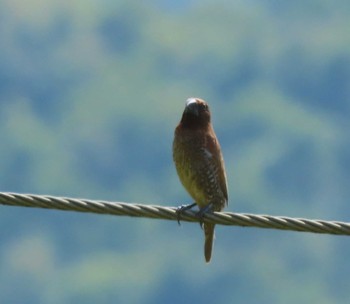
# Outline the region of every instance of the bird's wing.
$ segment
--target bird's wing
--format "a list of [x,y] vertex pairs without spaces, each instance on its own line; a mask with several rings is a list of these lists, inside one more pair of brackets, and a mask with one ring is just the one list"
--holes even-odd
[[206,141],[204,151],[208,164],[213,170],[214,174],[223,196],[227,205],[228,199],[227,181],[224,162],[223,157],[221,151],[220,145],[216,137],[214,132],[209,132],[206,137]]

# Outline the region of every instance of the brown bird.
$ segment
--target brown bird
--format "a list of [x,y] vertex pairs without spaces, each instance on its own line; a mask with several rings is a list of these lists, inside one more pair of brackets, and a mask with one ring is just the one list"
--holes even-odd
[[[228,198],[227,183],[224,162],[219,143],[211,123],[211,117],[208,105],[204,100],[197,98],[188,98],[187,103],[180,122],[176,128],[173,144],[173,157],[178,175],[182,184],[190,195],[194,199],[195,203],[187,206],[182,206],[178,208],[179,215],[184,210],[190,209],[197,204],[200,210],[198,214],[201,218],[205,212],[212,211],[222,211],[228,203]],[[214,224],[204,223],[205,243],[204,248],[205,259],[208,263],[211,258],[214,235]]]

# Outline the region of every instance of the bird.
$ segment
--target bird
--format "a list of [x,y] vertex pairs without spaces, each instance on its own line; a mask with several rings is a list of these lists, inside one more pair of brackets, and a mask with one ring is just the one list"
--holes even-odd
[[[192,97],[187,99],[185,107],[181,119],[174,132],[173,149],[173,158],[178,176],[182,184],[192,198],[195,202],[189,205],[181,206],[177,209],[178,216],[185,210],[189,209],[197,205],[199,209],[198,215],[200,218],[201,228],[204,212],[221,211],[228,205],[228,193],[227,180],[223,156],[220,145],[213,128],[211,121],[211,113],[207,102],[199,98]],[[212,254],[215,224],[205,222],[203,225],[205,238],[204,249],[204,254],[206,263],[210,262]]]

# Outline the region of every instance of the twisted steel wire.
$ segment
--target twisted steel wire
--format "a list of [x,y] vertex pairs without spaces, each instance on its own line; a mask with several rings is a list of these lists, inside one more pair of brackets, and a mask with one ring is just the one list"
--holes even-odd
[[[158,219],[173,220],[177,220],[178,216],[176,212],[177,208],[152,205],[147,205],[135,203],[107,202],[109,201],[81,199],[43,195],[22,194],[14,193],[0,192],[0,204],[4,205],[41,208],[93,213],[117,215],[121,216],[144,217]],[[259,215],[243,213],[221,212],[205,213],[203,221],[217,224],[250,227],[264,228],[295,231],[306,232],[342,235],[350,235],[350,223],[335,221],[314,220],[281,216]],[[181,221],[196,222],[200,221],[195,211],[187,210],[181,214]]]

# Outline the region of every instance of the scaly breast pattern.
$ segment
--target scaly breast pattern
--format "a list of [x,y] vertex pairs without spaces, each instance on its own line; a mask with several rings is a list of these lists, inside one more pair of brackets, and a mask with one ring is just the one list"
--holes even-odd
[[174,160],[179,177],[183,185],[201,209],[210,203],[214,204],[214,210],[220,211],[225,206],[226,202],[223,191],[220,186],[219,175],[219,164],[212,152],[208,149],[206,136],[199,131],[197,132],[185,130],[183,135],[175,134],[174,147]]

